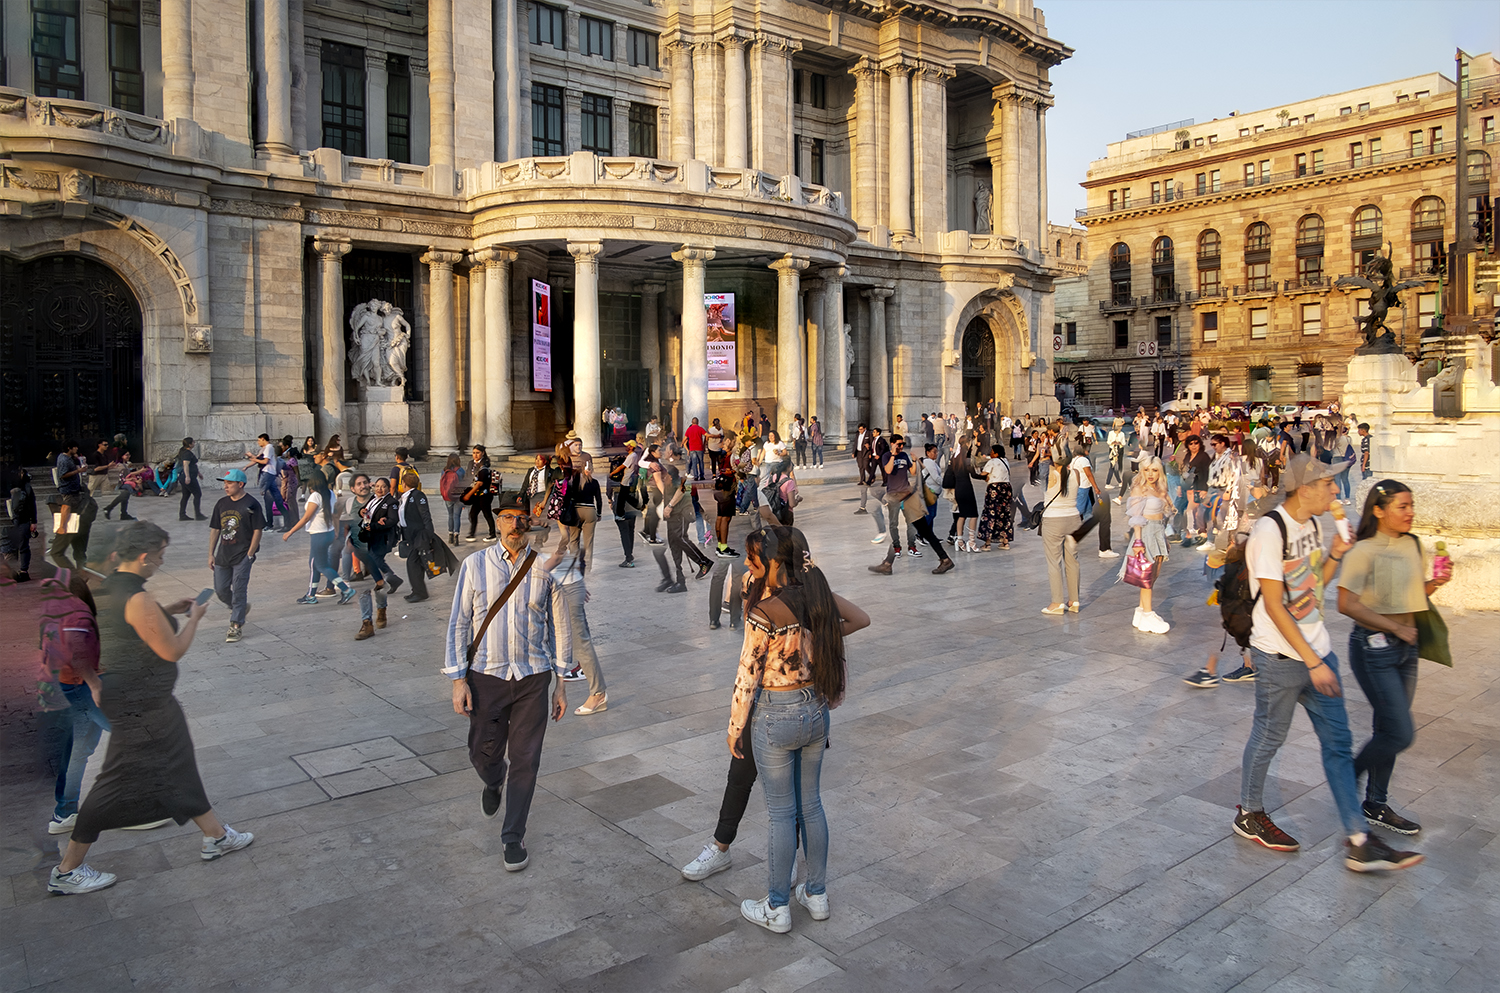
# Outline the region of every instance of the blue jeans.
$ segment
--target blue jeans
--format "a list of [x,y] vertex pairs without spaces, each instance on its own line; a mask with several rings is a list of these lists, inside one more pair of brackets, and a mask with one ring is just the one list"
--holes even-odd
[[1386,648],[1371,647],[1368,640],[1378,633],[1356,624],[1351,632],[1349,648],[1351,670],[1373,709],[1373,734],[1354,761],[1355,775],[1369,773],[1365,797],[1369,803],[1382,804],[1387,802],[1389,782],[1397,755],[1411,745],[1415,735],[1411,706],[1417,685],[1418,665],[1417,646],[1403,641],[1388,633],[1379,633],[1386,641]]
[[821,444],[812,444],[812,459],[815,466],[820,467],[824,466],[823,457],[824,446]]
[[[1349,480],[1352,464],[1347,466],[1335,477],[1337,481],[1339,493],[1339,499],[1346,500],[1350,498],[1352,491]],[[1351,656],[1351,668],[1354,663]]]
[[242,626],[247,615],[249,606],[248,595],[248,582],[253,563],[247,556],[234,566],[215,565],[213,570],[215,590],[220,601],[231,608],[231,623]]
[[455,500],[446,502],[448,521],[448,530],[450,534],[457,534],[462,530],[464,505],[461,501]]
[[290,513],[280,492],[279,481],[275,475],[269,474],[263,474],[261,478],[261,488],[267,527],[270,528],[274,523],[273,510],[281,514],[283,518],[283,526],[289,527],[295,517]]
[[826,817],[820,801],[820,771],[829,729],[829,708],[812,688],[784,691],[762,689],[757,698],[751,722],[751,741],[769,815],[768,880],[769,903],[773,908],[789,904],[797,841],[799,805],[802,817],[807,893],[825,893],[828,835]]
[[71,747],[66,751],[67,762],[59,771],[54,818],[61,820],[77,813],[82,783],[87,761],[96,749],[102,733],[110,729],[109,722],[94,701],[89,687],[85,684],[72,684],[62,683],[63,692],[71,705]]
[[[1253,727],[1243,755],[1241,805],[1245,811],[1263,811],[1263,786],[1271,762],[1285,740],[1299,702],[1304,707],[1319,739],[1323,766],[1346,834],[1366,832],[1368,826],[1358,802],[1350,732],[1343,698],[1324,696],[1314,688],[1308,668],[1301,659],[1269,654],[1253,647],[1250,654],[1256,673],[1256,704]],[[1337,656],[1331,651],[1322,659],[1338,679]]]
[[319,575],[323,576],[330,587],[339,587],[344,585],[337,573],[337,563],[332,560],[332,551],[336,535],[335,531],[311,534],[309,592],[316,592]]
[[691,478],[700,480],[704,478],[703,455],[702,451],[689,450],[688,454],[687,467],[687,473]]

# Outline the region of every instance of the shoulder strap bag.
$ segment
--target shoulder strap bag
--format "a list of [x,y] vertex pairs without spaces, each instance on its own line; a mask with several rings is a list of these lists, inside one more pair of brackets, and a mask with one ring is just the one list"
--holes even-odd
[[[1414,612],[1414,623],[1418,632],[1418,657],[1452,668],[1454,663],[1451,654],[1448,629],[1445,621],[1428,596],[1426,609]],[[1418,546],[1420,562],[1422,553],[1420,540],[1415,534],[1408,534]]]
[[535,550],[529,550],[525,558],[500,595],[491,605],[478,631],[466,651],[466,662],[471,665],[477,652],[478,647],[492,621],[511,597],[532,566],[537,556]]

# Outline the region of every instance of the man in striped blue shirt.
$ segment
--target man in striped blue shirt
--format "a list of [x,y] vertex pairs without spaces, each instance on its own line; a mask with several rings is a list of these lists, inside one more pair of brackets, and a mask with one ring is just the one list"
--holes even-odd
[[551,719],[559,721],[567,708],[562,676],[567,669],[557,649],[560,628],[565,639],[568,621],[565,599],[548,572],[534,561],[479,641],[471,664],[466,655],[492,605],[527,561],[529,524],[523,494],[512,491],[503,495],[496,510],[501,541],[465,559],[459,570],[445,645],[443,674],[453,681],[453,710],[470,718],[469,749],[471,761],[484,785],[480,803],[485,818],[493,818],[499,810],[502,784],[509,790],[502,830],[505,868],[510,872],[523,870],[529,861],[523,840],[535,787],[547,717],[547,691],[554,673],[559,677],[551,697]]

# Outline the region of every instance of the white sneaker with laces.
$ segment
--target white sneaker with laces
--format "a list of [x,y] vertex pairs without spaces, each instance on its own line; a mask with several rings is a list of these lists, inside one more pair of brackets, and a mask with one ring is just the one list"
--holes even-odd
[[225,836],[216,840],[204,835],[200,858],[205,861],[212,861],[232,852],[246,848],[254,841],[254,835],[249,832],[239,832],[225,824]]
[[117,881],[117,875],[96,871],[86,864],[81,864],[69,873],[64,874],[59,872],[59,867],[54,867],[51,872],[48,885],[48,891],[55,894],[72,895],[85,893],[109,887]]
[[1162,634],[1169,633],[1170,625],[1154,611],[1143,613],[1140,628],[1147,633]]
[[716,844],[708,843],[698,857],[681,869],[683,877],[691,881],[699,881],[731,867],[732,859],[729,851],[719,849]]
[[785,934],[791,932],[791,916],[789,906],[770,908],[769,896],[760,900],[744,900],[741,905],[742,916],[747,920],[775,933]]
[[1143,618],[1146,614],[1138,605],[1135,609],[1132,625],[1135,629],[1144,630],[1143,625]]
[[828,919],[830,915],[828,898],[826,893],[814,895],[807,893],[805,883],[798,885],[794,891],[795,899],[807,909],[814,920],[822,921]]
[[52,835],[58,835],[71,833],[76,823],[76,813],[64,818],[60,819],[54,816],[48,823],[48,833]]
[[1098,557],[1101,559],[1112,559],[1120,557],[1120,553],[1112,550],[1103,550],[1098,553]]

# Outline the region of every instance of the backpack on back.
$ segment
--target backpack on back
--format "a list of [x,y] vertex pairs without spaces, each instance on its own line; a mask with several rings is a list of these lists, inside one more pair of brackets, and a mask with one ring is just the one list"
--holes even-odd
[[[1215,585],[1223,630],[1243,649],[1249,648],[1253,624],[1253,611],[1260,595],[1259,591],[1252,595],[1250,591],[1250,576],[1245,558],[1248,539],[1244,545],[1236,543],[1227,550],[1222,574]],[[1286,524],[1279,513],[1272,512],[1268,516],[1274,519],[1281,534],[1284,562],[1288,553]]]

